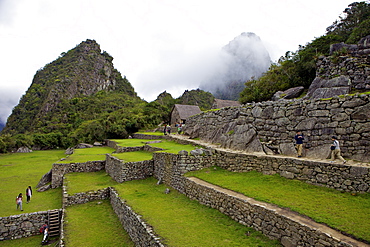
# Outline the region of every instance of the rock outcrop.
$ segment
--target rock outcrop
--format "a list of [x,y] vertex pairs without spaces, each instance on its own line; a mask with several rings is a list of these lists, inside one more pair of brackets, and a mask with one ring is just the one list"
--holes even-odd
[[304,90],[304,88],[303,86],[299,86],[299,87],[290,88],[284,91],[279,91],[274,94],[272,98],[273,101],[281,100],[286,99],[292,99],[296,98],[300,96]]
[[342,43],[332,45],[330,51],[330,57],[320,56],[317,63],[316,77],[312,83],[305,98],[308,99],[329,98],[334,96],[346,94],[356,91],[363,91],[370,90],[370,35],[360,40],[357,45],[350,45]]

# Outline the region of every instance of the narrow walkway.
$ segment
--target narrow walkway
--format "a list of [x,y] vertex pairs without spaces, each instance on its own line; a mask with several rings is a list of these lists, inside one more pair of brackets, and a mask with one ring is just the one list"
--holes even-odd
[[338,231],[331,228],[322,224],[316,222],[307,217],[301,215],[288,209],[281,208],[275,205],[263,202],[261,202],[237,192],[223,188],[213,184],[211,184],[200,179],[193,177],[188,178],[196,183],[201,185],[231,196],[238,198],[251,204],[260,206],[284,216],[299,224],[324,233],[330,236],[335,239],[339,239],[340,241],[349,245],[350,246],[369,247],[370,245],[364,243],[356,240],[350,237],[344,235]]
[[[221,148],[220,145],[215,144],[203,141],[204,140],[198,140],[190,139],[189,136],[176,134],[171,134],[171,137],[174,138],[188,141],[194,143],[194,144],[203,146],[222,151],[230,152],[231,153],[248,154],[258,156],[266,156],[280,158],[287,158],[301,160],[305,160],[317,162],[328,163],[330,164],[330,160],[326,159],[318,159],[307,157],[303,157],[299,158],[290,156],[278,155],[268,155],[264,153],[260,152],[250,153],[239,150],[229,149],[225,148]],[[346,164],[345,165],[351,166],[370,167],[370,163],[358,162],[360,161],[347,160]],[[337,164],[341,164],[342,163],[337,160]]]

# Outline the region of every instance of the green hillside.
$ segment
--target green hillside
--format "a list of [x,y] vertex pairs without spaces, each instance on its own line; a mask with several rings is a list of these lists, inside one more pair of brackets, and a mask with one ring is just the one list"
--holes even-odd
[[313,40],[304,46],[300,45],[296,52],[287,51],[285,55],[281,57],[277,63],[273,64],[267,72],[263,76],[258,79],[251,80],[245,83],[245,89],[241,92],[239,101],[242,103],[263,101],[271,99],[274,93],[278,91],[283,91],[291,87],[302,86],[307,89],[311,84],[315,77],[316,73],[316,59],[322,55],[328,56],[330,51],[330,45],[342,42],[349,44],[356,44],[362,38],[370,34],[370,3],[364,2],[354,2],[345,9],[341,17],[325,30],[327,30],[326,34]]

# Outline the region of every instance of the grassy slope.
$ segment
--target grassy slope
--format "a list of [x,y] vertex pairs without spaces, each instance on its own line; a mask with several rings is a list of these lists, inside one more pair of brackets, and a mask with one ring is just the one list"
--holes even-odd
[[66,246],[127,246],[131,247],[135,246],[126,232],[120,223],[108,200],[99,201],[89,202],[85,204],[74,205],[67,208],[66,213],[66,222],[65,226],[66,238]]
[[255,172],[241,173],[235,173],[224,170],[220,168],[209,168],[204,170],[187,173],[186,176],[194,176],[209,182],[241,193],[258,200],[276,204],[283,207],[287,207],[293,210],[308,216],[318,222],[322,222],[330,226],[363,239],[370,241],[370,194],[357,194],[345,193],[324,187],[315,186],[299,181],[286,179],[277,175],[270,176]]
[[[23,207],[24,211],[21,213],[26,213],[46,210],[51,209],[61,208],[61,189],[55,189],[40,193],[36,191],[36,186],[42,176],[50,170],[53,163],[64,157],[64,150],[54,150],[50,151],[35,151],[31,153],[25,153],[3,154],[0,155],[0,217],[19,214],[22,212],[16,210],[15,198],[20,193],[24,194]],[[25,189],[30,185],[33,189],[33,196],[30,203],[26,205]]]

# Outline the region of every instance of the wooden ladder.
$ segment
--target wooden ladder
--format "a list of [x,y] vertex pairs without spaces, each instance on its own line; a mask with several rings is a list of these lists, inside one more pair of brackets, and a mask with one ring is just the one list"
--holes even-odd
[[60,234],[60,215],[59,210],[51,210],[49,211],[48,212],[48,219],[49,233],[49,237],[59,236]]

